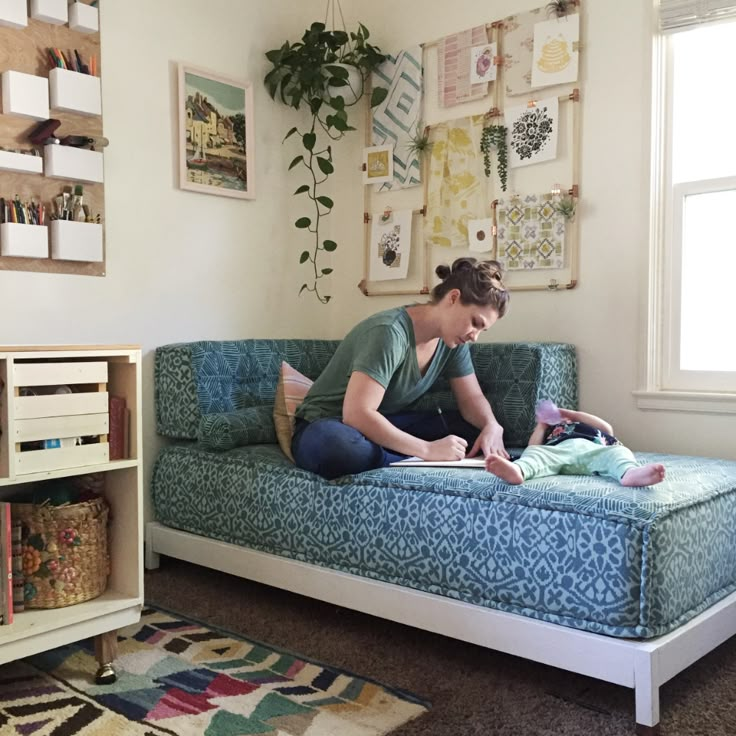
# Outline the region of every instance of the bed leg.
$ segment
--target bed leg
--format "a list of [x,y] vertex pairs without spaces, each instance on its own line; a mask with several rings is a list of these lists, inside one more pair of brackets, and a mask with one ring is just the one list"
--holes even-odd
[[146,526],[145,535],[145,568],[149,570],[159,569],[160,564],[160,555],[153,550],[153,532],[152,523],[148,523]]
[[642,651],[636,653],[634,664],[635,678],[636,736],[656,736],[660,733],[659,692],[658,664],[656,652]]

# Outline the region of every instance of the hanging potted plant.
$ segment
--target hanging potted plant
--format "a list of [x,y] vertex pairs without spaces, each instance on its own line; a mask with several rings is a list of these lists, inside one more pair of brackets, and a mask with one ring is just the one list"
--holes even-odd
[[[331,297],[320,292],[319,280],[333,271],[329,268],[321,268],[317,262],[322,251],[332,252],[338,247],[334,240],[321,240],[320,229],[323,218],[330,214],[334,204],[332,199],[319,193],[319,189],[334,171],[331,142],[341,139],[346,132],[356,129],[349,123],[348,110],[363,98],[367,76],[387,59],[379,48],[369,43],[369,30],[360,23],[356,32],[327,29],[324,23],[314,22],[300,40],[292,44],[287,41],[279,48],[267,52],[266,56],[273,66],[266,75],[264,81],[270,96],[295,109],[304,105],[309,108],[311,119],[308,129],[290,128],[283,141],[296,134],[300,137],[303,152],[291,161],[288,169],[303,168],[308,172],[307,183],[298,187],[294,194],[307,196],[312,202],[311,216],[301,217],[294,222],[297,228],[306,230],[314,235],[313,247],[300,253],[300,263],[310,263],[312,270],[310,280],[301,286],[299,293],[312,291],[321,303],[327,303]],[[372,108],[385,99],[388,90],[376,87],[371,94]],[[325,136],[329,139],[325,144],[318,141]]]

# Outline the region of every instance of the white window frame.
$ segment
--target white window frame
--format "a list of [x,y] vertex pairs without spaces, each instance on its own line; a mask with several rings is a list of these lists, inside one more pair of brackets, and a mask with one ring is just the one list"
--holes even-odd
[[674,65],[671,35],[657,33],[654,38],[652,79],[653,83],[651,197],[648,327],[647,331],[645,389],[633,392],[639,408],[714,413],[736,413],[736,375],[729,373],[679,370],[680,338],[680,308],[682,249],[682,216],[684,199],[687,195],[733,188],[730,183],[736,183],[736,177],[672,184],[672,166],[673,69]]

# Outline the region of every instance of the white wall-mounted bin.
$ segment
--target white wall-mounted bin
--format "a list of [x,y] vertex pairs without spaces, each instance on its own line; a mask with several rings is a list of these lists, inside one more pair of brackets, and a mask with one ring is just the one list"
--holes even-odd
[[0,0],[0,25],[3,25],[15,28],[23,28],[28,25],[27,8],[26,0]]
[[43,158],[39,156],[0,150],[0,170],[27,173],[41,174],[43,170]]
[[41,120],[49,119],[49,86],[46,78],[12,70],[2,71],[2,106],[4,114],[11,114]]
[[101,91],[100,78],[92,75],[56,67],[50,70],[48,83],[50,94],[50,105],[52,110],[61,110],[90,115],[101,115]]
[[69,21],[69,27],[73,30],[83,33],[96,33],[99,29],[99,15],[98,8],[79,2],[74,2],[69,5],[68,11]]
[[30,14],[32,18],[48,23],[57,25],[66,24],[68,20],[68,7],[67,0],[31,0],[30,5]]
[[53,259],[92,262],[101,262],[103,258],[103,230],[101,224],[59,220],[52,220],[50,224],[51,255]]
[[49,253],[48,244],[48,228],[43,225],[32,225],[17,223],[1,223],[0,228],[0,255],[5,256],[40,258],[48,258]]
[[68,179],[86,182],[103,182],[103,156],[101,152],[57,144],[51,144],[44,147],[44,169],[46,177]]

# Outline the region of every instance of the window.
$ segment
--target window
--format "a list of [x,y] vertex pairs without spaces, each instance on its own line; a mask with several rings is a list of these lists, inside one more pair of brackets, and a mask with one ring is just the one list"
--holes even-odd
[[656,94],[654,121],[654,245],[648,387],[639,397],[656,392],[674,392],[735,394],[730,411],[736,411],[736,346],[733,303],[736,292],[736,137],[734,130],[736,99],[729,82],[736,43],[736,0],[661,0],[659,5],[660,35],[656,43],[655,84]]

